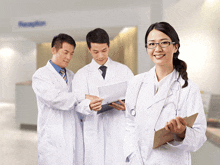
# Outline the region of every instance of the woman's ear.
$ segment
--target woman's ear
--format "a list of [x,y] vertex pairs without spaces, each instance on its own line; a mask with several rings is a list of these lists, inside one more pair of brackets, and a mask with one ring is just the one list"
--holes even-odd
[[179,45],[180,44],[175,44],[174,47],[175,47],[175,51],[174,52],[176,53],[178,51]]

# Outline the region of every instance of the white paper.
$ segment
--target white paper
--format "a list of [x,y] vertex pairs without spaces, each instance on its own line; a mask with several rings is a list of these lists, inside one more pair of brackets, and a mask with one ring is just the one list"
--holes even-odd
[[99,93],[99,97],[104,99],[103,100],[102,105],[104,104],[108,104],[119,100],[120,98],[120,100],[125,99],[125,97],[127,86],[127,81],[119,83],[106,86],[98,87]]

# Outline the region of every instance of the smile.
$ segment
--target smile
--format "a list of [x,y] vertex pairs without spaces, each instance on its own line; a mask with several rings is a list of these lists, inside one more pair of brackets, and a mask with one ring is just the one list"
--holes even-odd
[[160,59],[164,57],[165,55],[166,54],[162,54],[160,55],[153,55],[156,59]]
[[96,61],[100,62],[104,62],[106,60],[104,59],[99,59]]

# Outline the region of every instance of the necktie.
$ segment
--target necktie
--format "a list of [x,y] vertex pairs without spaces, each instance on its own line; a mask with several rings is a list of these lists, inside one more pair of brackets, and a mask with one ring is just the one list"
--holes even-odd
[[103,65],[98,68],[102,71],[102,75],[103,79],[105,79],[106,71],[107,67]]
[[63,69],[61,69],[60,72],[63,78],[68,85],[68,82],[65,70]]

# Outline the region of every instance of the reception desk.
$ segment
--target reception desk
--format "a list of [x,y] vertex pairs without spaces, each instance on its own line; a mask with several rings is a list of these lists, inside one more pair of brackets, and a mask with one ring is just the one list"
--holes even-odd
[[15,100],[16,118],[16,122],[20,124],[29,125],[37,125],[37,114],[38,114],[36,97],[34,92],[32,88],[32,82],[30,81],[26,81],[28,82],[16,83],[15,90]]

